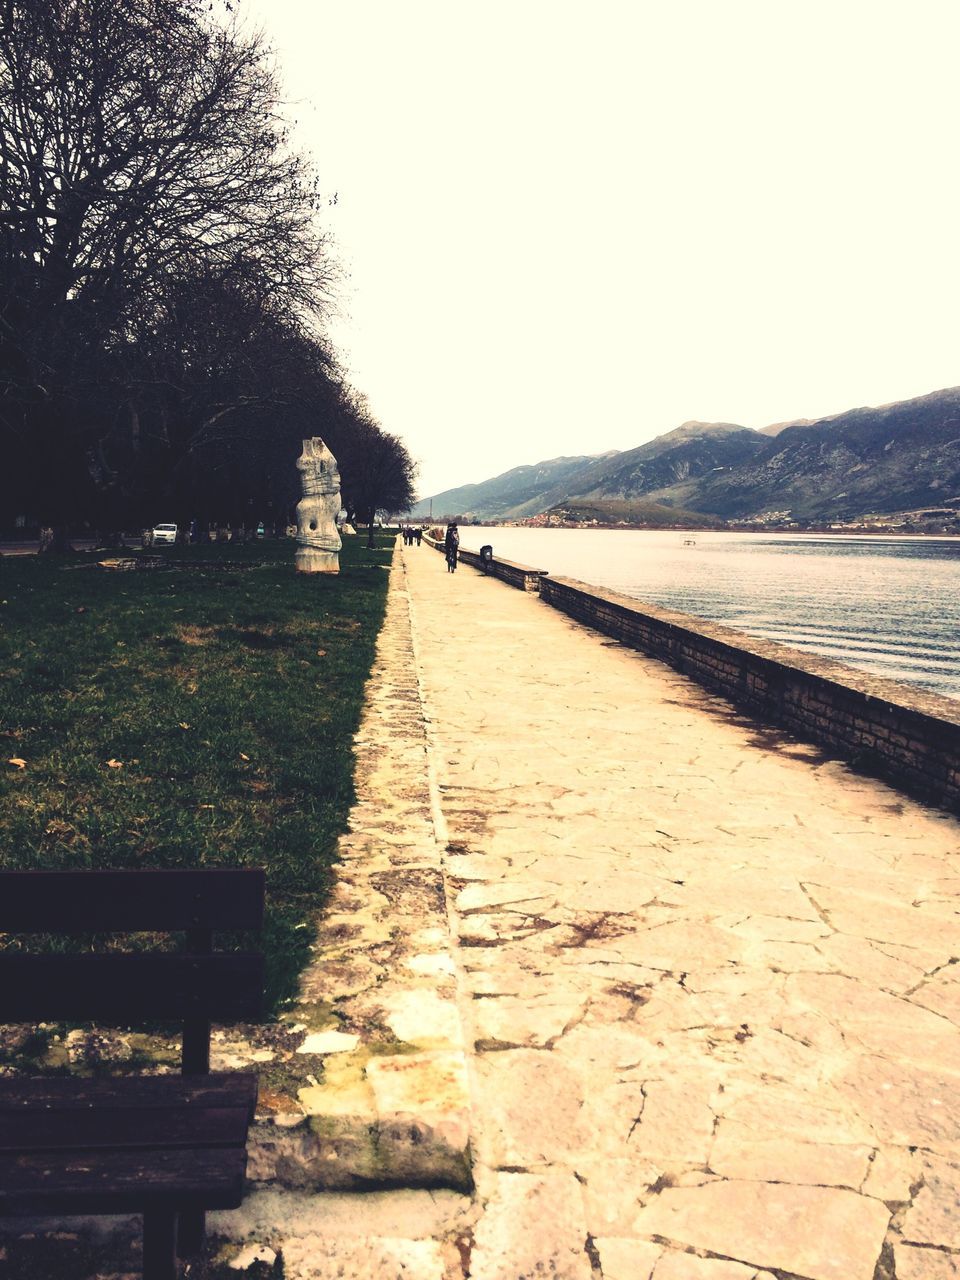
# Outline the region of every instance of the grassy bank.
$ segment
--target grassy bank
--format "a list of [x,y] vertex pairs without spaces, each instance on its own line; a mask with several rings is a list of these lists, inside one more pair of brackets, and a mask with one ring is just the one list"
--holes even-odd
[[189,562],[185,567],[114,571],[89,567],[89,558],[6,557],[0,565],[0,867],[11,868],[182,867],[209,865],[266,865],[269,915],[264,936],[271,1004],[293,995],[313,935],[304,925],[324,901],[339,835],[352,800],[352,744],[384,609],[392,537],[382,536],[371,551],[360,537],[345,539],[339,576],[294,574],[292,542],[169,549],[165,559]]

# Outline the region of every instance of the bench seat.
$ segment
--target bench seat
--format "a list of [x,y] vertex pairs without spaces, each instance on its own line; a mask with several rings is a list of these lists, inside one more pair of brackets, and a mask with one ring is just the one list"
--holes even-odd
[[251,1073],[218,1073],[203,1077],[164,1076],[94,1080],[56,1077],[0,1080],[0,1215],[139,1212],[202,1203],[206,1209],[236,1208],[241,1202],[246,1161],[246,1139],[256,1100],[257,1080]]

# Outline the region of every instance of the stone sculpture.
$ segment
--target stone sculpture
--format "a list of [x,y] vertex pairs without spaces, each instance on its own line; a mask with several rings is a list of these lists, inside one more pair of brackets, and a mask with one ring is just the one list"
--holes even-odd
[[340,510],[340,480],[336,459],[320,437],[303,440],[303,451],[296,464],[301,474],[303,496],[297,507],[297,549],[295,559],[296,571],[306,573],[339,573],[339,551],[342,544],[335,520]]

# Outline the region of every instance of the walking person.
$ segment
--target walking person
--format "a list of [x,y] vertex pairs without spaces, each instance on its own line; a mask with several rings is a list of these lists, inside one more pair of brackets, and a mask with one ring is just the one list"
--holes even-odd
[[444,546],[448,573],[456,572],[459,543],[459,532],[456,522],[450,522],[447,527],[444,540]]

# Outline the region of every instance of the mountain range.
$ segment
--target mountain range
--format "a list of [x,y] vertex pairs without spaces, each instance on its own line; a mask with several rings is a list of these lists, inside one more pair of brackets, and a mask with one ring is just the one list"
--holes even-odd
[[818,523],[934,507],[960,510],[960,386],[884,406],[859,408],[815,420],[796,420],[757,430],[729,423],[689,422],[633,449],[586,456],[562,457],[513,469],[481,483],[448,490],[419,501],[410,514],[415,518],[454,516],[490,521],[527,519],[549,512],[582,514],[587,509],[645,512],[665,512],[679,523],[687,513],[719,520]]

